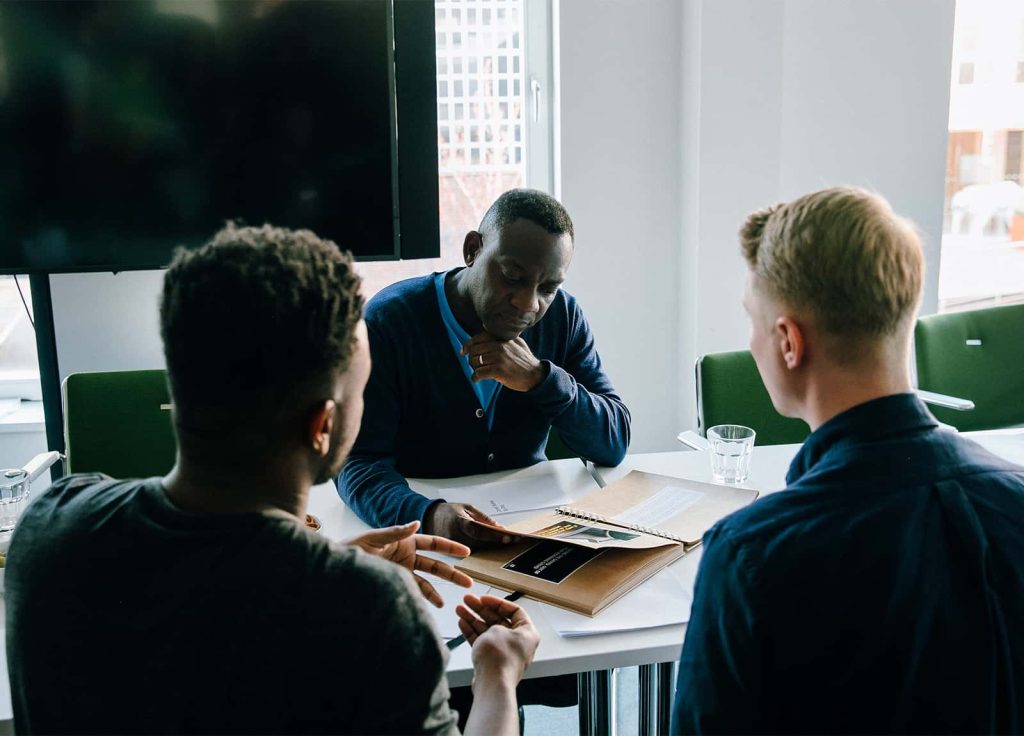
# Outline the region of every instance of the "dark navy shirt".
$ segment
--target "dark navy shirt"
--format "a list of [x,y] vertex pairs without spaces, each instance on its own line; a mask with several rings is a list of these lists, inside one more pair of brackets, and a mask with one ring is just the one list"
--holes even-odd
[[1024,729],[1024,469],[998,458],[971,441],[941,428],[915,396],[903,393],[863,403],[831,419],[812,434],[791,464],[785,491],[765,497],[717,524],[707,535],[681,660],[673,719],[674,732],[955,732],[959,733],[1018,732]]
[[432,501],[408,488],[406,477],[440,478],[471,475],[528,466],[542,461],[550,427],[555,427],[566,445],[581,456],[602,465],[617,465],[628,451],[631,416],[603,370],[592,333],[575,299],[560,288],[543,318],[521,334],[534,355],[546,364],[548,376],[529,392],[501,389],[494,401],[493,424],[489,429],[487,415],[464,373],[459,356],[454,352],[439,308],[434,274],[398,282],[383,290],[368,303],[365,314],[373,367],[364,396],[365,406],[359,436],[338,480],[341,499],[371,526],[384,526],[422,519]]

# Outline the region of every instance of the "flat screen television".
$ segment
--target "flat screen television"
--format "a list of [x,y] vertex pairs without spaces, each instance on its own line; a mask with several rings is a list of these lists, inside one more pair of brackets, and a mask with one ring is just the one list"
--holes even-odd
[[418,0],[81,0],[60,2],[0,2],[0,273],[40,273],[157,268],[167,264],[175,247],[201,245],[227,220],[310,229],[365,259],[432,256],[438,253],[436,119],[433,2]]

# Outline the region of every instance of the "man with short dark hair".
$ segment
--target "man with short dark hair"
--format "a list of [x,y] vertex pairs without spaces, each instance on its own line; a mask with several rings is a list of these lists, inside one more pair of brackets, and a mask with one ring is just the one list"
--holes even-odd
[[777,411],[806,421],[813,431],[790,465],[785,491],[769,495],[716,524],[707,534],[679,669],[673,728],[677,733],[1015,733],[1024,727],[1024,470],[939,425],[912,391],[908,369],[909,345],[923,282],[923,255],[915,229],[878,196],[856,188],[832,188],[751,214],[740,233],[749,270],[744,301],[751,323],[750,349]]
[[[446,653],[412,583],[437,604],[440,600],[429,582],[406,571],[424,570],[466,586],[470,580],[444,563],[419,556],[419,548],[465,556],[467,547],[436,537],[414,534],[418,523],[367,533],[348,547],[337,546],[303,526],[310,487],[337,474],[358,428],[370,363],[358,280],[349,257],[308,231],[228,227],[197,251],[179,251],[165,275],[160,314],[178,447],[177,463],[165,478],[116,481],[97,474],[69,476],[50,487],[22,514],[9,551],[7,574],[7,649],[17,730],[26,733],[455,733],[445,676]],[[468,596],[459,610],[460,627],[473,646],[475,703],[466,730],[478,733],[519,733],[514,687],[532,658],[538,636],[522,608],[497,598]]]
[[478,230],[467,233],[463,248],[465,267],[399,282],[382,291],[367,305],[366,320],[375,370],[366,390],[366,408],[358,440],[338,482],[341,496],[367,523],[378,526],[422,520],[426,531],[456,540],[476,543],[509,540],[472,523],[491,519],[471,505],[430,500],[410,490],[405,477],[455,477],[522,467],[542,461],[550,429],[555,428],[566,446],[583,457],[603,465],[616,465],[623,459],[629,443],[629,413],[604,373],[591,331],[575,298],[561,289],[574,251],[574,229],[568,214],[560,202],[540,191],[520,189],[503,193],[487,211]]

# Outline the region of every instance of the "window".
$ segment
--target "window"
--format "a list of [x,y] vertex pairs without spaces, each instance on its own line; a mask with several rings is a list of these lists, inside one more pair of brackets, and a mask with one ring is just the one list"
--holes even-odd
[[1024,177],[1022,177],[1022,170],[1024,170],[1024,150],[1022,150],[1022,145],[1024,137],[1024,131],[1020,130],[1009,130],[1007,134],[1004,179],[1015,182],[1020,185],[1024,185]]
[[954,59],[951,77],[949,127],[944,216],[939,278],[939,311],[953,311],[1024,301],[1024,120],[1020,113],[1024,105],[1024,37],[1024,3],[960,2],[956,7],[954,34]]
[[1016,64],[1015,77],[1015,83],[1024,83],[1024,19],[1019,23],[1018,34],[1017,55],[1018,59]]
[[0,420],[20,407],[20,400],[41,400],[41,393],[35,335],[30,316],[32,305],[28,276],[0,276]]
[[550,4],[542,0],[435,0],[435,20],[437,65],[440,234],[440,259],[359,263],[357,267],[363,278],[363,292],[367,299],[383,287],[401,279],[458,266],[463,262],[462,249],[465,234],[478,226],[481,216],[497,196],[510,188],[527,186],[553,191],[551,131],[551,63]]
[[959,76],[958,80],[960,84],[973,84],[974,80],[974,76],[975,66],[974,62],[962,62],[959,66]]

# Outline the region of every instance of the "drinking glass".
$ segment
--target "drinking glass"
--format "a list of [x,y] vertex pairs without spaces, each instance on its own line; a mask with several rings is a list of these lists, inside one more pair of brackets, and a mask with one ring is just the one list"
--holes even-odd
[[740,425],[718,425],[707,429],[707,439],[711,447],[710,455],[713,478],[716,482],[731,484],[741,483],[746,480],[749,474],[750,461],[756,433],[753,429]]
[[25,470],[19,469],[0,470],[0,532],[8,532],[14,529],[17,519],[27,502],[29,485],[28,474]]

